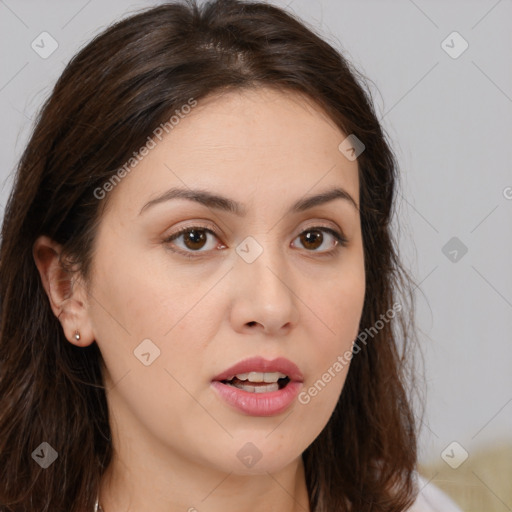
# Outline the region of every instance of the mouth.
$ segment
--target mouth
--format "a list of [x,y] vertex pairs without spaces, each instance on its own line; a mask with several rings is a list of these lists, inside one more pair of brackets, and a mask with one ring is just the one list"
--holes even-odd
[[213,379],[211,383],[212,387],[224,403],[247,415],[256,416],[272,416],[284,412],[293,402],[297,396],[303,384],[303,376],[297,365],[284,358],[279,358],[269,361],[259,357],[255,357],[242,361],[227,369]]
[[281,357],[271,360],[267,360],[261,357],[253,357],[244,360],[228,368],[211,380],[217,381],[243,389],[240,386],[259,388],[264,389],[265,386],[271,386],[273,390],[281,389],[290,382],[303,382],[303,376],[297,365],[288,359]]
[[249,392],[258,393],[274,392],[284,388],[290,382],[290,378],[286,375],[279,372],[266,373],[256,372],[236,374],[232,379],[226,379],[219,381],[225,384]]

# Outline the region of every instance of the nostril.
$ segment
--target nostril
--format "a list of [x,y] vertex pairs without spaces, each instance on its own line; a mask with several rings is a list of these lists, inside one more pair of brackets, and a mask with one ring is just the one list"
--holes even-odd
[[252,327],[252,326],[257,324],[256,323],[255,321],[252,321],[247,324]]

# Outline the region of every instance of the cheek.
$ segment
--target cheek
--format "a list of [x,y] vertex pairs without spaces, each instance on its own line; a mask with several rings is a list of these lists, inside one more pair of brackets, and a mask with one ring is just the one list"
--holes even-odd
[[357,336],[364,303],[365,287],[364,267],[362,263],[351,267],[351,271],[343,272],[318,294],[311,296],[310,303],[315,305],[315,312],[319,318],[315,322],[310,324],[309,339],[315,340],[314,350],[308,347],[308,362],[311,372],[304,384],[303,392],[299,395],[298,407],[305,407],[309,414],[317,418],[319,429],[318,434],[332,413],[342,391],[352,359],[352,345]]
[[92,294],[95,298],[92,310],[92,318],[97,341],[103,356],[106,368],[106,386],[109,391],[109,402],[114,411],[112,416],[122,418],[137,418],[133,425],[141,424],[164,442],[170,432],[186,432],[188,418],[192,417],[207,420],[204,409],[191,397],[197,394],[198,379],[189,370],[199,367],[198,355],[201,351],[201,340],[212,338],[206,331],[212,327],[205,319],[200,300],[205,291],[198,287],[186,287],[182,281],[153,271],[144,270],[141,258],[135,266],[127,257],[117,265],[105,264],[97,274]]
[[[141,378],[137,387],[160,389],[167,389],[176,385],[170,374],[181,382],[190,378],[190,368],[200,366],[197,355],[201,353],[203,340],[211,339],[214,323],[209,321],[217,311],[214,306],[205,310],[205,287],[191,285],[190,280],[184,278],[174,270],[162,270],[162,263],[153,261],[147,254],[145,259],[140,255],[129,255],[123,252],[123,256],[106,258],[98,257],[98,270],[94,279],[91,306],[91,318],[97,342],[100,348],[112,381],[116,382],[130,372],[130,380]],[[150,365],[144,366],[144,357]],[[167,386],[162,386],[162,382],[167,382]],[[179,394],[178,386],[175,391]]]
[[[313,294],[309,294],[308,303],[312,304],[312,308],[319,322],[315,322],[318,342],[321,349],[319,355],[323,357],[324,364],[327,358],[346,350],[357,337],[365,296],[365,277],[363,261],[359,260],[351,265],[347,264],[340,271]],[[324,335],[319,335],[321,330]]]

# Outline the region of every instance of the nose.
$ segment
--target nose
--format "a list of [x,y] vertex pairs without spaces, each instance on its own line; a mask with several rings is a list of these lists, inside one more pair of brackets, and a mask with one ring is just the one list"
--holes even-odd
[[292,273],[286,259],[286,255],[277,249],[272,250],[265,248],[254,261],[244,259],[243,255],[237,258],[231,274],[234,289],[231,313],[231,322],[237,332],[246,332],[250,330],[257,330],[268,334],[277,336],[288,332],[297,324],[299,317],[298,303],[300,300],[295,290],[297,283],[292,277]]

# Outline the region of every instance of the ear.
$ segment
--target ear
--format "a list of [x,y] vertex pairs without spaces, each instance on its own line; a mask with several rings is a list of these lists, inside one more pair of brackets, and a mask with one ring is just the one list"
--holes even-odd
[[[83,347],[91,344],[95,339],[88,311],[88,295],[84,284],[78,272],[71,272],[64,269],[61,263],[62,246],[46,236],[40,236],[33,245],[33,258],[40,274],[43,286],[48,296],[52,311],[59,320],[68,341],[75,345]],[[79,341],[75,337],[75,331],[79,331],[80,337]]]

